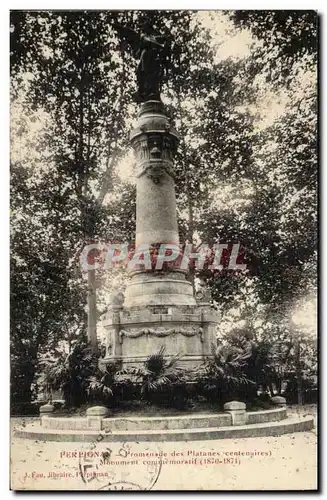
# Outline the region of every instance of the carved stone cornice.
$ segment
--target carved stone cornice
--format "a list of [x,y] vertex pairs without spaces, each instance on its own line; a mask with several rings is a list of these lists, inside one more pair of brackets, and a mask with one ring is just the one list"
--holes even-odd
[[141,115],[140,115],[134,127],[131,131],[130,135],[130,139],[132,143],[142,134],[148,134],[152,133],[159,134],[167,134],[173,138],[177,143],[180,139],[180,135],[177,131],[173,126],[168,116],[163,113],[153,112],[147,112]]

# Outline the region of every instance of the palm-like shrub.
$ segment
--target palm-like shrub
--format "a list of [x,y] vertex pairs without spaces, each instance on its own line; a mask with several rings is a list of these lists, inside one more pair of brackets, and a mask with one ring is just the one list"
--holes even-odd
[[186,382],[183,376],[183,373],[178,365],[181,355],[179,354],[166,359],[164,346],[158,352],[148,356],[144,364],[144,371],[141,386],[141,394],[143,398],[152,403],[167,406],[180,406],[184,404],[186,396]]
[[247,375],[247,362],[251,355],[251,349],[242,350],[234,347],[224,345],[217,346],[212,346],[212,357],[206,364],[199,378],[199,385],[202,389],[201,392],[209,399],[221,403],[238,397],[240,392],[244,393],[244,387],[248,387],[254,383]]
[[54,390],[62,390],[65,401],[66,407],[78,407],[87,401],[87,390],[90,379],[96,371],[98,366],[98,352],[82,341],[76,344],[68,355],[62,353],[55,361],[48,361],[44,369],[44,373],[45,387],[46,391],[51,393]]
[[[251,355],[247,360],[246,373],[247,377],[256,383],[249,388],[249,393],[250,399],[256,398],[259,390],[265,391],[269,390],[272,397],[274,394],[273,386],[279,386],[279,379],[278,370],[282,365],[282,356],[280,352],[280,346],[278,342],[275,342],[265,336],[259,339],[251,329],[248,328],[244,329],[236,329],[224,339],[229,345],[245,351],[251,351]],[[289,350],[285,344],[286,351]]]
[[87,380],[87,387],[86,391],[88,396],[88,401],[93,404],[100,404],[108,406],[112,402],[113,394],[113,387],[115,383],[115,375],[117,371],[117,367],[113,364],[103,364],[101,359],[99,359],[98,365],[94,375],[90,376]]
[[273,386],[278,384],[278,375],[275,367],[274,356],[275,350],[272,344],[263,340],[261,341],[251,341],[251,355],[247,363],[247,374],[255,383],[255,393],[260,389],[264,391],[270,390],[272,396],[274,395]]
[[88,380],[87,392],[89,401],[94,404],[99,404],[108,405],[113,395],[113,392],[108,381],[108,376],[104,374],[100,379],[96,376],[91,376]]

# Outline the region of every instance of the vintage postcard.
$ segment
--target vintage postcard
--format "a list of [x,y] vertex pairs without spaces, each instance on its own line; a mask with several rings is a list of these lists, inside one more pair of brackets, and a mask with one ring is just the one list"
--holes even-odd
[[317,316],[317,92],[318,12],[298,10],[12,10],[10,14],[11,186],[11,490],[271,491],[317,490],[317,396],[318,377]]

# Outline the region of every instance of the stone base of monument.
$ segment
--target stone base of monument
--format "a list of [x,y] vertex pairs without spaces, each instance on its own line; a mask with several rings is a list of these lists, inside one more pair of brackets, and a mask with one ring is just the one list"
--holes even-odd
[[[312,416],[299,417],[288,417],[286,407],[254,412],[245,412],[238,402],[232,402],[224,413],[196,414],[188,414],[179,416],[159,417],[130,417],[108,418],[102,407],[98,407],[94,410],[89,409],[86,417],[66,417],[42,415],[40,421],[21,428],[17,428],[15,433],[18,437],[38,440],[83,442],[100,440],[105,442],[142,441],[183,441],[257,437],[266,436],[277,436],[289,433],[311,430],[314,426],[314,420]],[[242,412],[242,418],[235,418],[234,412]]]
[[206,358],[210,357],[212,344],[216,344],[215,328],[219,318],[218,313],[207,306],[187,306],[155,306],[137,307],[129,309],[123,307],[112,309],[104,316],[102,322],[107,332],[105,362],[119,362],[124,368],[142,364],[149,355],[157,352],[164,346],[166,356],[181,355],[180,365],[186,369],[194,369],[203,363]]

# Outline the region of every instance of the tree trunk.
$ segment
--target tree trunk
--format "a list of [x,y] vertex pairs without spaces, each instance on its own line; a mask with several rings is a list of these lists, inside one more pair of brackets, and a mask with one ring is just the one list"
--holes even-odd
[[298,338],[295,341],[295,361],[297,388],[297,399],[298,405],[303,405],[302,379],[301,366],[300,361],[301,363],[300,356],[300,342]]
[[96,295],[96,270],[88,270],[88,295],[87,299],[88,315],[88,326],[87,330],[88,334],[88,339],[93,348],[97,346],[97,318]]
[[[193,244],[194,230],[194,226],[193,207],[189,189],[188,182],[189,182],[187,178],[187,180],[187,193],[188,215],[188,231],[187,238],[189,242]],[[194,273],[189,273],[189,278],[192,284],[193,288],[193,292],[195,295],[195,278]]]

